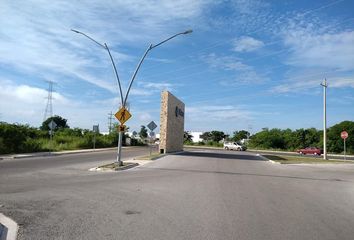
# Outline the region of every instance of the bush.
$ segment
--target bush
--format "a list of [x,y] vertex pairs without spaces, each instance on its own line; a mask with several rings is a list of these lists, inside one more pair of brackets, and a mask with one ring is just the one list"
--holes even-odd
[[37,129],[27,126],[29,125],[14,124],[10,124],[2,122],[0,124],[0,134],[1,138],[0,153],[17,153],[27,151],[31,145],[35,148],[38,146],[34,146],[32,143],[26,142],[28,138],[33,139],[40,137],[43,133]]
[[20,151],[21,152],[38,152],[42,151],[42,148],[40,143],[37,139],[27,138],[23,143],[21,146]]

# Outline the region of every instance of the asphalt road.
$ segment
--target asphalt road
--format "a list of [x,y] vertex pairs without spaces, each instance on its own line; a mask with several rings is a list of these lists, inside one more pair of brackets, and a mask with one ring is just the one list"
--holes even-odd
[[[4,160],[0,160],[0,173],[3,174],[9,175],[13,174],[26,173],[34,171],[36,172],[41,171],[48,169],[77,169],[86,171],[88,168],[99,165],[112,162],[116,159],[117,154],[117,150],[108,150],[106,151],[102,151],[82,153],[66,154],[62,155],[44,156],[27,158],[23,158]],[[149,148],[145,147],[124,147],[122,151],[122,160],[126,159],[130,159],[137,156],[145,155],[149,155]],[[156,149],[153,151],[157,151]]]
[[[259,153],[260,154],[275,155],[294,156],[298,156],[312,158],[317,158],[322,159],[323,157],[323,155],[320,156],[308,154],[304,155],[299,155],[298,153],[294,152],[289,152],[273,151],[269,151],[263,150],[265,151],[259,150],[247,150],[247,152],[255,153],[255,154]],[[327,157],[329,159],[340,160],[344,160],[344,156],[339,154],[328,154]],[[199,148],[196,146],[191,147],[185,146],[184,150],[202,149],[206,149],[202,147],[200,148]],[[347,155],[346,158],[346,160],[354,161],[354,156],[352,155]],[[222,150],[221,148],[218,150]]]
[[[85,171],[88,165],[107,158],[109,154],[104,152],[69,156],[65,163],[37,169],[29,166],[39,159],[26,159],[26,169],[20,168],[19,172],[9,166],[8,161],[0,161],[0,206],[0,211],[11,217],[21,225],[19,239],[182,239],[319,239],[354,239],[354,166],[349,164],[329,165],[285,165],[271,164],[252,153],[203,150],[195,150],[165,157],[144,166],[121,172],[102,173]],[[75,159],[92,159],[92,162],[83,161],[79,164]],[[49,161],[60,161],[67,158],[63,156]]]

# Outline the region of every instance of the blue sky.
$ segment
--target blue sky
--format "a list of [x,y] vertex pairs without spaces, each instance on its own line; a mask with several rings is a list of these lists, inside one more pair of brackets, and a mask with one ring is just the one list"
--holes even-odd
[[332,125],[345,120],[354,120],[354,0],[288,1],[235,0],[231,1],[57,1],[32,0],[23,1],[1,0],[0,8],[0,121],[26,123],[37,127],[42,123],[46,102],[47,80],[55,81],[53,107],[54,113],[68,119],[70,127],[92,128],[92,124],[100,124],[100,131],[107,131],[108,113],[118,111],[118,89],[107,52],[83,36],[70,32],[71,28],[78,29],[110,47],[125,91],[137,63],[150,43],[157,43],[174,34],[189,29],[194,29],[192,34],[180,36],[152,50],[143,64],[134,83],[129,100],[132,117],[127,123],[130,129],[138,131],[141,125],[146,125],[152,120],[159,124],[160,94],[161,90],[168,90],[186,103],[185,129],[195,131],[221,130],[230,133],[236,130],[249,129],[254,133],[265,127],[294,129],[311,127],[322,128],[322,89],[320,84],[326,77],[328,81],[328,124]]

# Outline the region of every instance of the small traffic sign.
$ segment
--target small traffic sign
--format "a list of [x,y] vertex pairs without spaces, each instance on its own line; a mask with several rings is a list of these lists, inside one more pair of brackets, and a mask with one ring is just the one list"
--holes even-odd
[[51,120],[51,121],[48,125],[48,126],[50,130],[54,130],[56,128],[57,124],[56,125],[55,121]]
[[341,134],[341,138],[343,139],[347,139],[348,137],[348,133],[346,131],[342,131]]
[[153,131],[157,126],[155,122],[153,121],[152,121],[146,126],[151,130],[149,131]]
[[151,138],[155,137],[155,134],[152,130],[149,134]]
[[129,119],[131,118],[131,115],[128,110],[124,107],[122,107],[115,115],[115,116],[117,119],[121,124],[122,125]]
[[124,125],[119,125],[118,127],[118,131],[121,132],[125,132],[126,128],[126,126]]
[[98,133],[99,133],[99,125],[93,125],[93,132]]

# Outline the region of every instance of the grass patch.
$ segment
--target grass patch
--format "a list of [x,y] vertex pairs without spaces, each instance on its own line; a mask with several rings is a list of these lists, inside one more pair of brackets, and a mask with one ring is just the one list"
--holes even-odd
[[154,153],[154,154],[142,156],[136,157],[135,160],[154,160],[159,158],[163,156],[164,156],[164,154],[156,153]]
[[281,155],[283,156],[275,155],[269,155],[265,154],[267,155],[261,155],[263,156],[270,160],[281,163],[282,164],[290,164],[307,163],[311,164],[316,163],[336,164],[337,163],[354,163],[353,161],[335,160],[325,160],[321,158],[304,157],[298,156],[289,156]]
[[139,164],[135,163],[123,162],[123,166],[119,166],[117,162],[112,163],[104,165],[98,167],[105,170],[122,170],[127,169],[131,167],[137,166]]

